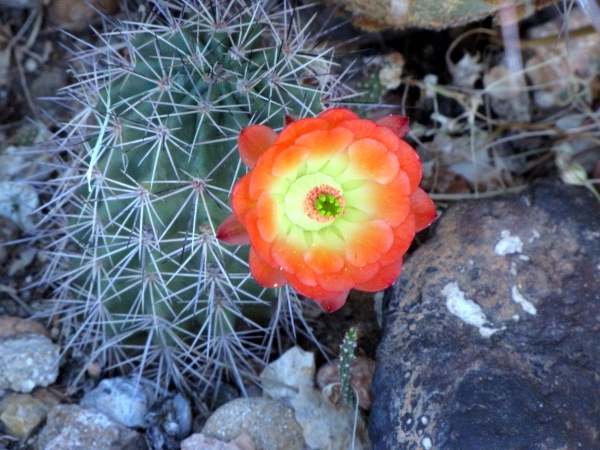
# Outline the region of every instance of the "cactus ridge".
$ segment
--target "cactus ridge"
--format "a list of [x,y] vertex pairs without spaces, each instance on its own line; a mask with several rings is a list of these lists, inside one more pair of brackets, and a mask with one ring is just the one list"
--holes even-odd
[[286,331],[295,339],[297,332],[312,336],[304,311],[314,306],[301,300],[287,287],[276,290],[262,289],[249,275],[247,249],[224,246],[214,236],[219,223],[231,213],[228,198],[234,183],[246,172],[235,147],[240,129],[254,122],[281,129],[285,113],[299,118],[315,114],[342,97],[340,80],[332,73],[331,51],[314,49],[317,37],[308,36],[309,21],[301,22],[297,11],[286,2],[272,8],[262,1],[186,0],[175,2],[152,0],[142,19],[119,23],[114,31],[101,35],[102,46],[81,49],[74,60],[76,82],[63,93],[79,106],[72,120],[61,128],[60,150],[56,155],[61,175],[51,182],[52,197],[45,205],[47,214],[38,227],[48,241],[49,264],[41,283],[57,286],[53,312],[61,318],[66,349],[81,349],[108,371],[136,372],[155,380],[157,392],[173,384],[185,391],[214,388],[225,376],[242,386],[242,377],[252,372],[253,363],[266,361]]

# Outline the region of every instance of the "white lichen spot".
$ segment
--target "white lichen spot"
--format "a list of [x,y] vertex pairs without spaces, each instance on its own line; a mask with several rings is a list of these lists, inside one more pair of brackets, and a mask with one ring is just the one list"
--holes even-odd
[[537,230],[533,229],[532,232],[532,238],[531,236],[528,240],[529,243],[532,243],[535,239],[539,239],[541,236],[541,235]]
[[426,450],[428,450],[432,448],[432,442],[430,438],[428,437],[424,437],[421,442],[422,447]]
[[525,298],[520,292],[516,284],[512,289],[512,300],[520,305],[524,311],[532,315],[536,315],[537,311],[534,305]]
[[523,243],[521,239],[517,236],[511,236],[510,231],[508,230],[502,230],[501,233],[501,239],[495,246],[494,250],[497,255],[503,256],[509,254],[520,253],[523,248]]
[[457,316],[464,322],[477,327],[480,333],[484,337],[489,337],[499,329],[494,329],[483,325],[488,321],[480,306],[471,300],[465,298],[465,294],[459,288],[457,282],[450,282],[443,287],[442,293],[446,298],[446,306],[450,313]]
[[525,261],[526,261],[526,262],[530,260],[530,257],[526,255],[522,254],[521,253],[518,257],[520,260]]
[[512,317],[513,320],[518,321],[520,320],[520,318],[519,314],[514,314]]
[[420,420],[423,425],[427,425],[428,424],[428,420],[427,416],[421,416]]
[[510,265],[510,272],[513,276],[517,276],[517,266],[515,262],[513,260]]

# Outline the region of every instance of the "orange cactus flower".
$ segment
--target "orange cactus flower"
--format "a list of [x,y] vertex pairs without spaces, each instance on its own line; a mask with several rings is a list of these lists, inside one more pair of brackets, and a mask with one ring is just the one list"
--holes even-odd
[[407,119],[400,116],[388,116],[377,122],[361,119],[349,109],[335,108],[326,111],[314,118],[306,118],[291,122],[278,134],[265,125],[252,125],[241,131],[238,144],[241,160],[252,170],[237,182],[232,191],[232,207],[234,214],[223,222],[217,232],[217,238],[231,245],[251,243],[249,262],[252,275],[262,286],[274,288],[289,284],[298,292],[318,302],[325,311],[332,312],[343,305],[350,290],[377,291],[390,286],[400,274],[403,255],[410,245],[416,232],[427,227],[436,218],[436,210],[430,197],[419,187],[422,171],[419,157],[412,147],[400,139],[407,131]]

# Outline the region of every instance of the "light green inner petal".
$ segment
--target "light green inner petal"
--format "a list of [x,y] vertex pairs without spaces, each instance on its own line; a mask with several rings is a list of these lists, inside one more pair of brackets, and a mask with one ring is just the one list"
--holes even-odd
[[344,216],[340,217],[342,222],[357,223],[365,223],[373,220],[373,217],[360,209],[353,206],[346,206]]
[[312,246],[313,240],[313,232],[304,230],[299,226],[288,221],[289,225],[287,232],[284,237],[285,241],[286,241],[298,247],[303,248],[306,250]]
[[337,227],[337,222],[328,227],[324,228],[316,233],[314,233],[315,239],[316,244],[320,245],[338,253],[338,254],[343,255],[345,251],[346,245],[344,238],[341,233]]
[[305,201],[310,191],[317,187],[324,185],[329,186],[343,193],[342,188],[331,176],[320,173],[315,173],[302,176],[293,182],[284,198],[285,207],[285,211],[290,221],[307,231],[316,231],[328,226],[332,222],[320,222],[312,218],[307,214]]
[[278,178],[273,177],[274,181],[273,185],[268,189],[270,195],[274,198],[280,203],[283,203],[283,199],[288,191],[293,181],[288,179],[284,177]]
[[307,170],[308,173],[316,173],[320,172],[335,178],[346,171],[350,163],[349,157],[347,151],[339,151],[330,158],[326,159],[318,158],[314,157],[310,158],[306,161],[308,165]]
[[347,193],[351,191],[353,191],[364,186],[368,181],[367,179],[358,179],[354,180],[348,181],[342,183],[342,187],[343,187],[345,193]]

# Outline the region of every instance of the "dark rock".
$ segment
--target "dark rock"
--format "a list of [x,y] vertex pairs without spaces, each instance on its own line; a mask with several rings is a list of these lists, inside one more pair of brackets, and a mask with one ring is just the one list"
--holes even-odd
[[410,257],[399,280],[386,294],[387,311],[373,386],[374,402],[371,412],[369,430],[375,449],[407,450],[412,449],[463,450],[600,449],[600,262],[600,204],[586,189],[544,182],[521,195],[488,200],[463,202],[452,205],[440,219],[430,240]]

